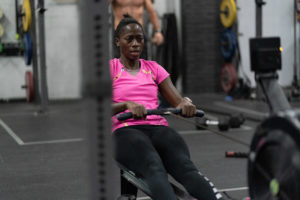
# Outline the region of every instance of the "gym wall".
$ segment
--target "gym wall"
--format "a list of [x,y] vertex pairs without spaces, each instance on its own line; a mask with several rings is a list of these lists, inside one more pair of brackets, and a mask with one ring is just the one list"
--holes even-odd
[[[45,6],[47,10],[45,13],[45,30],[47,75],[49,98],[52,99],[66,99],[79,98],[81,95],[80,87],[81,83],[81,69],[79,49],[79,42],[78,9],[76,3],[57,3],[53,0],[45,0]],[[26,70],[30,70],[33,68],[25,65],[23,57],[0,57],[0,99],[14,99],[25,98],[25,90],[21,90],[21,85],[24,85],[25,73]],[[15,4],[13,0],[1,0],[0,4],[5,16],[1,21],[5,29],[5,35],[1,42],[17,42],[15,36],[16,32],[15,15]]]
[[[281,36],[281,44],[283,48],[282,57],[282,69],[279,73],[279,84],[283,86],[290,86],[292,83],[294,72],[293,73],[294,63],[294,43],[298,44],[297,45],[297,61],[299,62],[299,21],[296,26],[297,34],[296,32],[297,37],[295,42],[294,39],[294,0],[265,0],[266,4],[263,8],[263,37],[274,36]],[[250,78],[252,87],[256,86],[255,85],[254,74],[250,71],[249,48],[249,38],[255,37],[255,0],[250,0],[246,1],[242,0],[237,0],[237,6],[239,9],[237,13],[238,24],[239,30],[239,42],[241,51],[242,63],[245,73]]]
[[[177,33],[183,34],[183,52],[186,59],[182,66],[184,70],[183,85],[183,90],[187,93],[210,92],[221,91],[220,86],[220,71],[223,60],[221,57],[219,45],[221,27],[219,19],[219,9],[220,1],[216,1],[204,0],[200,1],[184,0],[174,0],[173,5],[171,0],[155,0],[154,6],[161,17],[165,12],[175,12],[178,20],[178,28],[184,28]],[[78,16],[78,10],[77,3],[70,3],[60,4],[53,0],[45,0],[45,6],[47,10],[45,14],[47,70],[49,99],[59,99],[80,98],[81,73],[80,56]],[[263,8],[263,36],[280,36],[283,48],[282,56],[283,68],[279,73],[279,83],[284,86],[290,86],[293,78],[294,52],[293,23],[293,0],[273,0],[268,2]],[[0,57],[0,99],[6,99],[25,98],[25,91],[20,88],[24,83],[25,71],[32,68],[25,66],[23,57]],[[252,86],[255,87],[254,74],[250,71],[249,50],[248,40],[255,35],[255,7],[254,0],[247,1],[237,0],[238,12],[239,41],[241,49],[242,65],[246,75],[251,79]],[[4,13],[4,17],[0,22],[5,27],[5,34],[1,41],[6,42],[16,42],[15,35],[15,9],[13,0],[1,0],[0,5]],[[299,24],[297,21],[297,35],[299,35]],[[297,45],[299,42],[299,36],[297,36]],[[299,53],[299,44],[297,49]]]
[[[25,98],[25,91],[21,89],[21,85],[24,85],[26,68],[25,63],[23,57],[0,57],[0,99],[21,98],[19,97]],[[3,38],[1,39],[3,43],[11,43],[16,42],[16,36],[15,38],[16,33],[15,14],[15,6],[14,1],[10,0],[1,0],[0,7],[4,13],[4,17],[0,21],[5,30]]]
[[85,67],[87,66],[81,66],[79,38],[80,37],[78,7],[76,3],[62,4],[56,3],[52,0],[45,0],[45,6],[48,10],[45,14],[45,21],[47,64],[47,68],[49,95],[49,99],[78,98],[81,96],[81,67]]
[[[45,13],[45,31],[47,71],[47,80],[49,96],[49,100],[58,99],[74,99],[81,98],[81,67],[88,67],[86,66],[81,66],[80,55],[79,35],[80,31],[78,15],[78,6],[76,1],[67,1],[45,0],[45,7],[47,10]],[[25,91],[21,89],[21,85],[24,85],[25,70],[31,70],[31,66],[27,67],[24,62],[23,57],[0,57],[0,100],[7,100],[25,98]],[[0,4],[5,16],[1,21],[6,30],[1,42],[17,42],[15,35],[16,32],[15,27],[15,5],[13,0],[1,0]],[[162,0],[156,1],[154,5],[161,17],[166,12],[172,12],[174,9],[179,10],[179,0],[175,0],[176,4],[172,8],[167,6],[167,0]],[[76,2],[74,3],[57,3],[59,2]],[[22,4],[22,0],[18,1]]]
[[[223,63],[223,59],[220,55],[220,32],[222,28],[220,24],[219,13],[219,8],[221,1],[201,0],[203,1],[182,0],[182,24],[184,63],[184,69],[183,88],[185,93],[217,92],[220,91],[220,70]],[[296,25],[296,40],[294,40],[294,0],[274,0],[270,1],[266,0],[266,4],[263,8],[263,37],[276,36],[281,37],[281,43],[283,48],[282,57],[282,69],[279,73],[279,84],[282,86],[291,86],[294,74],[294,43],[297,43],[297,52],[299,52],[299,22]],[[238,39],[241,52],[242,64],[239,68],[238,74],[243,77],[244,73],[251,81],[251,86],[255,87],[254,73],[250,71],[249,48],[249,38],[255,37],[256,26],[255,25],[255,0],[243,1],[245,0],[236,0],[238,9],[237,14]],[[296,60],[299,63],[299,53],[297,53]],[[299,68],[296,74],[299,76]]]
[[220,91],[220,84],[219,77],[222,61],[220,50],[220,43],[221,27],[219,17],[219,9],[220,1],[203,0],[199,1],[187,0],[181,0],[182,10],[182,25],[183,47],[183,61],[182,65],[183,69],[183,93],[194,93],[213,92]]

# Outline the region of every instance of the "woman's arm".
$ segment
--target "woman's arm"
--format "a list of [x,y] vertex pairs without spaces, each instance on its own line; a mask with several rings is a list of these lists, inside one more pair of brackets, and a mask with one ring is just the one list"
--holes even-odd
[[115,115],[128,109],[133,114],[133,118],[137,119],[140,118],[145,118],[147,113],[145,107],[143,105],[135,103],[136,102],[129,101],[124,102],[116,103],[112,104],[112,109],[113,115]]
[[162,44],[164,40],[164,36],[163,35],[160,31],[159,19],[157,13],[154,8],[153,4],[151,0],[145,0],[145,9],[146,9],[148,13],[149,19],[153,26],[155,32],[153,37],[152,40],[153,43],[159,46],[160,45]]
[[160,92],[165,99],[174,107],[181,108],[182,110],[182,115],[186,116],[187,117],[191,117],[195,115],[196,111],[196,107],[189,98],[185,97],[182,97],[171,81],[170,77],[167,77],[166,79],[159,84],[159,88]]
[[122,102],[120,103],[116,103],[112,104],[112,111],[113,113],[111,114],[115,115],[128,109],[127,108],[126,102]]

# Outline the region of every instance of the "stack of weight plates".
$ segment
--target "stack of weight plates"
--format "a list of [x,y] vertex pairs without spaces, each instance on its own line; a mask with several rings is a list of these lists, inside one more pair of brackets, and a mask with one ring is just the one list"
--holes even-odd
[[222,0],[220,7],[220,18],[221,22],[224,27],[223,31],[221,35],[221,52],[225,62],[226,63],[222,66],[220,78],[221,86],[224,92],[228,93],[234,89],[237,82],[237,78],[236,69],[232,63],[231,63],[233,56],[234,58],[236,48],[237,46],[237,41],[235,33],[231,30],[233,25],[236,20],[236,12],[237,14],[236,4],[234,0]]

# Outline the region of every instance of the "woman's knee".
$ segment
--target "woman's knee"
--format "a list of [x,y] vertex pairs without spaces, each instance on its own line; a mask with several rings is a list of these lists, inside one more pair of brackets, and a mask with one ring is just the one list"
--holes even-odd
[[[153,140],[154,144],[162,151],[160,153],[168,158],[174,158],[178,155],[184,155],[189,157],[190,155],[188,147],[181,135],[174,130],[168,127],[161,127],[159,132],[158,133],[154,135]],[[164,138],[163,140],[160,138]]]

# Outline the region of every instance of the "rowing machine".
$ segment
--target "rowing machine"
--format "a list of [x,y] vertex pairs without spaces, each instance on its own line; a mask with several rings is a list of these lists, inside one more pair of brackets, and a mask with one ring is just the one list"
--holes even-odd
[[[137,188],[150,197],[152,197],[153,196],[146,182],[141,178],[137,176],[136,175],[135,173],[129,170],[125,167],[120,164],[118,164],[118,165],[121,170],[121,178],[123,178],[129,182],[131,184]],[[173,189],[176,196],[177,196],[177,200],[197,200],[191,196],[185,191],[179,188],[179,187],[172,183],[170,183]],[[118,200],[135,200],[136,198],[136,194],[121,194],[123,195],[119,197]]]
[[251,143],[250,151],[248,161],[248,182],[250,195],[251,199],[282,199],[291,200],[300,199],[300,120],[300,111],[292,109],[286,97],[277,81],[278,77],[276,71],[281,69],[281,55],[280,38],[276,37],[272,38],[260,38],[250,39],[251,70],[255,72],[256,83],[261,87],[270,108],[271,113],[270,117],[263,121],[257,128]]

